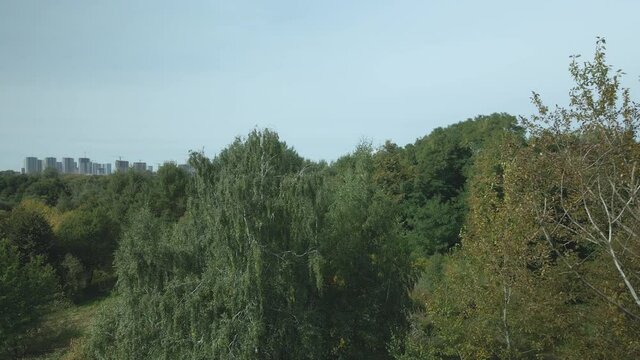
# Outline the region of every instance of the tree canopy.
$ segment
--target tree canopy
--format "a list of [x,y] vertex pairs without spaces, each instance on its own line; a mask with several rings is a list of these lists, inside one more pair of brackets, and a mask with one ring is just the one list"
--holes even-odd
[[520,119],[504,113],[480,116],[436,130],[403,147],[388,140],[377,149],[366,143],[331,163],[306,160],[269,129],[255,130],[237,139],[212,158],[193,151],[189,161],[194,173],[167,162],[155,173],[124,172],[105,177],[66,175],[51,171],[35,176],[0,172],[0,347],[0,356],[20,357],[28,333],[39,334],[38,323],[55,297],[67,306],[111,292],[111,298],[99,312],[89,334],[74,346],[76,356],[91,359],[440,359],[631,359],[640,357],[640,181],[638,176],[640,107],[621,84],[622,71],[614,71],[606,62],[604,40],[598,39],[593,60],[582,62],[574,56],[568,69],[574,81],[567,107],[548,108],[536,92],[532,98],[538,114]]

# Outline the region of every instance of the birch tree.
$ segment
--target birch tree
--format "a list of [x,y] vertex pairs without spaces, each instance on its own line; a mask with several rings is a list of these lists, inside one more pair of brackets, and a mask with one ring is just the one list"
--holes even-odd
[[[533,100],[539,113],[524,122],[531,135],[531,145],[522,159],[527,159],[538,173],[529,179],[534,184],[535,198],[533,202],[540,228],[548,244],[567,268],[578,276],[585,285],[602,298],[636,321],[640,321],[640,198],[640,148],[637,141],[637,131],[640,119],[640,106],[631,100],[630,90],[621,86],[622,70],[615,71],[605,62],[605,39],[597,39],[594,60],[580,63],[578,55],[573,57],[569,69],[575,84],[569,94],[569,106],[551,109],[544,104],[539,94],[534,93]],[[599,256],[607,258],[610,284],[596,284],[579,270],[583,263]],[[579,254],[572,261],[568,254]]]

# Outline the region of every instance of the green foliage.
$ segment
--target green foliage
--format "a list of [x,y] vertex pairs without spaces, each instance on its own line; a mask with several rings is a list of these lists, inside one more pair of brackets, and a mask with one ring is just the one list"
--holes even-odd
[[[630,91],[621,87],[622,70],[614,71],[606,63],[604,39],[598,39],[593,60],[581,63],[574,57],[569,69],[575,85],[569,92],[570,102],[568,107],[551,110],[544,105],[539,95],[534,94],[533,101],[540,113],[525,121],[532,138],[530,146],[517,155],[521,159],[527,159],[529,165],[520,167],[519,176],[530,181],[527,203],[534,211],[536,221],[548,247],[557,258],[558,266],[576,278],[583,289],[592,314],[592,320],[580,330],[584,333],[575,344],[584,354],[593,351],[594,342],[629,354],[640,354],[640,344],[637,340],[640,333],[640,279],[636,274],[640,273],[640,238],[638,234],[638,191],[640,183],[636,174],[640,159],[637,129],[640,124],[640,105],[631,100]],[[593,339],[593,329],[607,329],[601,338]]]
[[119,230],[117,222],[112,219],[109,213],[102,208],[88,209],[81,208],[67,213],[62,219],[58,227],[57,232],[56,252],[63,256],[70,253],[89,269],[100,268],[107,268],[111,266],[112,259],[112,255],[116,247],[116,241]]
[[[157,176],[132,172],[115,174],[108,176],[61,175],[49,168],[43,175],[29,176],[8,172],[0,172],[0,238],[5,237],[21,249],[25,259],[34,254],[48,255],[46,260],[56,269],[66,292],[76,300],[94,296],[108,289],[114,281],[112,270],[113,253],[120,238],[122,229],[130,219],[130,214],[147,205],[167,221],[175,221],[183,214],[186,203],[186,188],[190,182],[185,172],[174,166],[162,168]],[[82,276],[77,273],[78,266],[69,267],[71,263],[65,260],[66,255],[71,255],[84,270]],[[99,274],[99,278],[94,279],[94,274]]]
[[54,242],[54,235],[51,226],[42,211],[27,204],[16,207],[2,223],[2,233],[9,241],[12,245],[17,247],[25,260],[31,257],[40,255],[44,256],[49,255]]
[[155,213],[168,221],[176,221],[186,212],[187,200],[190,183],[190,175],[184,170],[180,168],[174,163],[165,163],[158,169],[157,176],[157,184],[153,198],[153,208]]
[[638,308],[634,296],[638,278],[624,277],[637,272],[638,257],[636,192],[638,188],[635,172],[639,153],[635,134],[640,114],[638,106],[630,101],[628,91],[619,91],[619,74],[610,77],[610,69],[604,62],[604,43],[599,41],[594,62],[581,65],[574,60],[569,68],[576,83],[570,94],[570,108],[551,111],[534,95],[540,114],[524,122],[531,136],[525,145],[516,136],[495,148],[489,148],[475,160],[468,192],[469,211],[460,249],[450,256],[443,279],[433,292],[424,294],[422,310],[415,313],[409,337],[397,347],[396,356],[403,359],[425,357],[448,358],[636,358],[640,352],[640,323],[635,316]]
[[[97,273],[96,282],[109,285],[112,259],[118,280],[115,299],[99,314],[87,340],[74,355],[87,358],[218,359],[415,359],[637,358],[640,354],[640,237],[640,179],[637,175],[640,153],[636,132],[640,123],[640,108],[620,85],[621,72],[613,72],[605,61],[604,40],[598,40],[594,62],[572,62],[569,70],[577,85],[570,91],[570,107],[549,110],[536,93],[532,98],[540,113],[518,126],[515,117],[505,114],[482,116],[439,129],[403,148],[389,141],[375,151],[366,144],[331,164],[310,162],[299,156],[271,131],[255,131],[235,141],[212,160],[197,152],[189,160],[198,173],[194,177],[169,162],[154,175],[131,172],[105,177],[62,177],[52,171],[37,177],[0,173],[0,237],[7,236],[0,249],[0,291],[0,305],[37,309],[27,313],[21,308],[2,318],[3,343],[15,349],[21,336],[34,322],[53,290],[51,267],[43,265],[43,254],[56,264],[66,293],[77,300]],[[22,299],[40,293],[43,303]]]
[[62,269],[62,276],[63,290],[70,299],[77,301],[81,296],[82,291],[86,288],[88,284],[87,273],[85,268],[81,262],[75,257],[70,254],[66,254],[60,265]]
[[[502,155],[489,154],[478,162],[470,196],[470,212],[462,244],[462,251],[452,259],[465,265],[452,266],[447,274],[447,279],[434,295],[429,309],[437,334],[434,341],[441,341],[442,347],[437,350],[449,356],[461,353],[463,357],[478,356],[485,359],[494,356],[502,358],[525,358],[529,356],[541,356],[560,346],[566,337],[571,337],[577,319],[575,309],[565,306],[578,295],[566,281],[574,280],[557,276],[562,272],[554,264],[551,252],[545,246],[536,230],[536,225],[530,208],[523,206],[522,183],[512,176],[511,171],[516,171],[508,161],[510,154],[503,148]],[[496,160],[507,168],[503,175],[494,173]]]
[[460,242],[461,231],[468,208],[466,197],[466,186],[475,157],[487,147],[500,142],[501,138],[507,135],[523,138],[523,129],[516,125],[516,118],[510,115],[497,113],[487,116],[480,116],[443,128],[437,128],[430,134],[403,148],[388,142],[375,154],[374,180],[381,186],[383,190],[401,204],[403,227],[407,241],[411,246],[414,259],[419,259],[438,252],[445,252]]
[[125,173],[118,172],[112,175],[108,178],[104,195],[98,199],[103,206],[110,209],[112,213],[111,215],[121,223],[124,223],[129,216],[131,212],[135,212],[138,208],[149,205],[153,185],[153,175],[147,172],[140,172],[130,171]]
[[189,209],[176,225],[168,227],[149,211],[142,211],[132,222],[116,254],[119,301],[101,317],[88,344],[90,356],[98,358],[258,358],[262,359],[360,357],[384,358],[391,331],[403,326],[407,292],[411,284],[408,259],[399,242],[395,204],[376,187],[371,179],[372,159],[370,154],[359,153],[355,156],[354,167],[346,174],[327,179],[324,166],[307,162],[280,141],[275,133],[254,131],[244,140],[238,139],[213,160],[194,153],[191,160],[198,171]]
[[412,248],[416,257],[421,257],[432,254],[445,252],[459,242],[459,237],[462,226],[467,210],[467,205],[464,199],[460,199],[449,201],[444,201],[439,197],[435,197],[428,200],[421,206],[413,209],[407,220],[410,229],[407,233],[408,241],[412,244]]
[[[532,134],[531,151],[525,151],[519,156],[531,159],[530,167],[522,168],[531,179],[543,178],[531,187],[531,205],[536,211],[536,218],[550,246],[561,258],[572,253],[561,251],[562,241],[570,242],[578,256],[585,257],[587,253],[594,258],[601,256],[609,259],[609,280],[616,279],[624,284],[625,291],[621,292],[609,285],[601,283],[599,279],[590,280],[580,274],[582,266],[563,262],[569,270],[594,287],[595,291],[640,323],[640,279],[632,275],[640,272],[640,238],[637,225],[640,211],[637,205],[640,186],[636,171],[640,163],[640,148],[637,131],[640,121],[640,105],[632,102],[629,90],[620,87],[621,70],[614,73],[605,61],[604,39],[598,39],[594,61],[579,64],[575,57],[570,66],[570,72],[576,84],[570,93],[570,106],[549,111],[536,93],[533,99],[540,112],[527,123]],[[590,260],[583,263],[589,268]]]
[[398,202],[406,201],[407,198],[412,191],[412,181],[415,177],[415,168],[408,158],[406,150],[391,142],[387,141],[374,155],[373,159],[374,163],[374,167],[372,176],[374,182],[384,190],[389,195]]
[[409,303],[408,291],[415,281],[409,260],[409,253],[400,236],[399,206],[393,198],[382,191],[372,179],[375,163],[369,147],[361,146],[347,161],[343,160],[342,169],[330,181],[328,195],[330,204],[326,217],[326,223],[321,249],[325,261],[323,266],[325,283],[322,310],[327,322],[326,326],[328,358],[339,358],[343,359],[360,358],[374,359],[387,357],[387,346],[393,331],[402,332],[406,324],[406,313]]
[[33,257],[25,262],[21,257],[18,249],[5,240],[0,240],[0,356],[4,353],[19,354],[22,345],[21,341],[25,333],[40,321],[46,306],[52,301],[57,288],[57,281],[52,268],[44,263],[42,257]]
[[56,170],[51,168],[47,168],[40,177],[25,190],[25,196],[29,197],[33,197],[44,202],[47,206],[55,206],[57,203],[59,198],[67,194],[68,190]]
[[[254,132],[244,141],[238,140],[212,161],[194,153],[193,160],[199,171],[196,181],[196,196],[187,216],[171,231],[164,231],[148,212],[143,212],[123,240],[116,259],[121,297],[118,319],[106,320],[101,326],[116,326],[117,332],[104,331],[93,338],[91,349],[99,357],[173,358],[183,356],[201,358],[303,358],[315,353],[317,327],[312,304],[318,300],[318,265],[317,236],[314,231],[314,176],[305,174],[303,160],[279,141],[275,134]],[[107,332],[116,335],[107,342],[102,338]]]
[[18,174],[11,171],[0,172],[0,201],[8,207],[7,211],[15,205],[21,202],[28,188],[34,183],[42,178],[38,176],[30,176]]
[[69,191],[64,180],[59,175],[55,169],[48,169],[41,175],[23,175],[8,171],[0,172],[0,203],[7,204],[10,208],[19,203],[25,198],[29,198],[36,199],[43,202],[49,206],[55,206],[60,198],[68,195]]

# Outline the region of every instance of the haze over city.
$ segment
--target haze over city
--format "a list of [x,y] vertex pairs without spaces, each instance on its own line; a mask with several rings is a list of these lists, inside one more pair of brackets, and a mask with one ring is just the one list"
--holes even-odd
[[26,156],[87,157],[109,163],[120,157],[155,165],[168,160],[185,161],[189,150],[204,150],[210,156],[254,127],[273,127],[285,141],[307,158],[332,160],[352,150],[363,137],[378,145],[388,138],[405,145],[433,129],[478,115],[499,112],[528,115],[534,112],[529,100],[531,91],[541,92],[549,104],[566,103],[566,89],[572,84],[566,70],[570,54],[592,54],[596,36],[605,37],[610,48],[608,62],[627,71],[625,83],[636,85],[640,71],[640,48],[634,44],[640,4],[634,1],[565,1],[541,1],[524,4],[507,1],[476,2],[370,1],[275,2],[221,1],[170,2],[166,1],[116,1],[102,2],[12,0],[0,2],[0,167],[19,171]]

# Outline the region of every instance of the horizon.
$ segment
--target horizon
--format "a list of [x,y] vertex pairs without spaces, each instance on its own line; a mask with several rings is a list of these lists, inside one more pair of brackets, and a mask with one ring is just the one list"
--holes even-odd
[[244,136],[255,128],[270,128],[305,159],[332,161],[354,150],[363,138],[378,146],[389,140],[403,146],[432,131],[473,117],[499,112],[527,116],[536,112],[529,99],[532,91],[539,92],[547,105],[566,104],[571,81],[568,71],[570,55],[581,54],[585,60],[592,56],[597,36],[606,38],[608,63],[627,72],[622,82],[635,100],[640,70],[640,49],[634,46],[634,16],[640,12],[639,2],[616,1],[605,6],[595,1],[558,3],[550,1],[519,5],[507,1],[443,3],[408,1],[388,3],[359,1],[347,4],[335,1],[300,4],[289,0],[269,4],[247,1],[229,3],[200,1],[188,4],[142,1],[133,3],[121,0],[105,3],[70,1],[46,2],[26,0],[0,2],[0,126],[0,170],[19,171],[24,158],[83,154],[100,162],[120,157],[134,161],[141,159],[155,166],[166,161],[186,161],[189,150],[203,150],[207,156],[214,156],[239,136]]
[[[102,164],[115,164],[116,161],[127,161],[131,166],[135,163],[144,163],[148,166],[152,166],[156,170],[160,167],[166,164],[171,163],[178,165],[183,165],[188,163],[188,158],[183,160],[172,160],[174,159],[167,160],[157,163],[150,163],[142,159],[128,159],[120,157],[111,160],[103,161],[105,159],[96,159],[91,157],[87,155],[77,156],[53,156],[54,154],[39,156],[31,154],[26,156],[22,160],[22,162],[26,161],[27,158],[35,158],[43,161],[47,158],[54,158],[57,162],[61,162],[62,159],[69,158],[73,159],[77,163],[79,159],[85,158],[89,159],[91,163]],[[0,171],[17,171],[12,169],[0,169]],[[23,169],[18,169],[17,172],[19,172]]]

